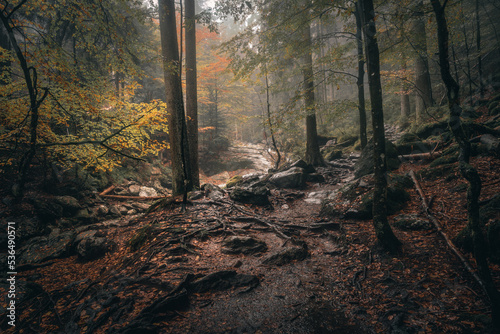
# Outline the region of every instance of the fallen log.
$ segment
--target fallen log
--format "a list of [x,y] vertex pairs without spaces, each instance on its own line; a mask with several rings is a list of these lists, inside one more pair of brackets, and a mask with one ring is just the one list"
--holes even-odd
[[411,160],[425,160],[434,159],[441,155],[443,151],[439,151],[437,152],[415,153],[414,154],[400,155],[399,157],[404,159]]
[[452,251],[459,259],[463,264],[464,266],[483,289],[486,292],[486,286],[482,279],[478,276],[472,267],[467,260],[462,254],[456,247],[443,230],[438,220],[431,214],[429,206],[427,200],[414,171],[410,171],[410,175],[412,178],[416,188],[422,200],[422,203],[427,216],[432,222],[441,236],[442,236],[449,247]]

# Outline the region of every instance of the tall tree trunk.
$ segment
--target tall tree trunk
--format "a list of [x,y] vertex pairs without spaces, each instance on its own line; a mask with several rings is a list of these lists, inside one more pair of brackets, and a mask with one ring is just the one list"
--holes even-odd
[[401,86],[401,123],[403,127],[407,127],[409,118],[410,112],[410,96],[408,93],[409,87],[407,80],[408,79],[406,75],[407,67],[406,59],[403,59],[402,68],[401,68],[403,75]]
[[372,109],[373,142],[374,144],[374,162],[375,184],[373,198],[373,222],[376,235],[379,242],[383,248],[392,253],[397,252],[400,248],[401,244],[394,234],[388,222],[387,215],[387,185],[386,174],[387,168],[386,164],[384,120],[383,109],[382,90],[380,76],[380,71],[379,50],[376,35],[376,27],[374,17],[374,9],[372,0],[362,0],[364,16],[364,26],[365,46],[367,65],[367,71]]
[[360,1],[357,1],[355,14],[356,22],[357,55],[358,61],[358,74],[357,79],[358,97],[359,125],[360,141],[362,150],[367,144],[367,124],[365,104],[364,76],[364,66],[365,64],[363,52],[362,27],[362,16],[361,5]]
[[303,37],[306,49],[302,71],[304,80],[304,100],[306,111],[306,146],[305,161],[309,164],[316,166],[325,165],[324,160],[320,152],[318,140],[315,105],[316,104],[314,90],[314,79],[312,55],[312,46],[310,26],[308,22],[304,28]]
[[193,184],[188,141],[181,82],[179,70],[179,56],[176,27],[175,4],[174,0],[159,0],[159,10],[161,41],[163,58],[164,75],[166,90],[166,95],[168,126],[172,164],[172,178],[173,194],[176,195],[192,190]]
[[467,194],[468,228],[471,233],[474,249],[474,253],[480,277],[485,281],[485,291],[489,298],[491,303],[493,324],[497,332],[500,331],[500,295],[494,284],[487,261],[485,242],[480,223],[479,208],[478,200],[481,192],[481,181],[477,171],[469,162],[471,151],[471,145],[463,126],[460,117],[462,110],[460,103],[459,85],[453,78],[450,71],[449,56],[449,36],[445,12],[446,0],[443,6],[439,0],[430,0],[436,17],[436,21],[438,29],[439,61],[442,79],[447,89],[447,93],[449,109],[449,119],[448,124],[460,148],[459,161],[459,168],[462,175],[469,183]]
[[[1,62],[0,63],[0,85],[5,85],[9,83],[11,78],[11,61],[3,61]],[[0,47],[8,51],[9,51],[13,48],[11,48],[11,43],[9,37],[9,35],[6,29],[2,23],[0,26]]]
[[[30,132],[29,149],[24,155],[20,162],[19,169],[19,175],[17,181],[12,190],[14,195],[19,198],[23,196],[28,171],[31,165],[32,160],[36,154],[38,139],[38,130],[39,108],[48,94],[48,89],[44,89],[44,94],[39,99],[37,72],[35,68],[28,66],[28,63],[16,39],[14,31],[15,27],[11,26],[9,22],[14,12],[8,13],[6,9],[0,13],[0,19],[7,34],[11,45],[19,61],[29,95],[30,107],[28,113],[30,116]],[[21,7],[16,7],[16,10]]]
[[190,145],[189,150],[191,158],[191,168],[193,175],[193,186],[198,189],[200,185],[199,174],[198,141],[198,115],[197,92],[196,37],[195,10],[195,0],[185,0],[185,30],[186,64],[186,103],[187,125],[187,131]]
[[267,117],[271,138],[272,143],[277,155],[277,157],[275,163],[275,169],[278,169],[281,161],[281,154],[278,148],[275,136],[274,126],[273,128],[271,113],[270,96],[270,90],[268,76],[267,66],[264,64],[265,68],[265,75],[266,97],[266,101]]
[[476,35],[477,33],[476,42],[477,51],[478,73],[479,79],[480,93],[480,98],[484,98],[485,89],[483,79],[482,57],[481,52],[481,27],[479,15],[479,0],[476,0],[475,4],[476,26]]
[[415,77],[416,93],[416,119],[418,123],[421,120],[426,108],[433,106],[432,89],[428,63],[426,34],[423,7],[423,1],[419,0],[416,7],[413,22],[413,26],[414,46],[416,54],[415,65],[415,71],[416,79]]

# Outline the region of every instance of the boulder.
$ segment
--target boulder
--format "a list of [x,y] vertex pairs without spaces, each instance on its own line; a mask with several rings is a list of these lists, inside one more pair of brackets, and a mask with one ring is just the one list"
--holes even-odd
[[76,251],[80,259],[88,261],[97,259],[103,256],[108,252],[112,250],[116,245],[113,241],[109,240],[105,237],[100,235],[98,231],[87,231],[79,234],[75,239],[75,243],[78,242],[76,249]]
[[33,199],[32,201],[34,206],[36,215],[44,222],[51,222],[63,216],[63,207],[59,204],[49,199]]
[[307,164],[304,160],[300,159],[290,165],[290,168],[294,168],[296,167],[301,168],[307,173],[315,173],[315,169],[311,164]]
[[81,208],[81,206],[76,198],[75,198],[71,196],[58,196],[56,197],[52,200],[63,208],[63,216],[68,217],[70,217],[77,213]]
[[267,250],[267,246],[265,242],[256,239],[251,237],[245,237],[233,236],[224,240],[222,244],[222,252],[229,254],[253,254],[261,252],[265,252]]
[[331,190],[326,190],[324,191],[312,192],[307,195],[307,198],[304,199],[305,202],[312,204],[321,204],[324,200],[329,199],[333,199],[335,195],[337,192],[336,190],[330,191]]
[[218,201],[223,199],[225,195],[225,194],[224,190],[217,186],[212,184],[204,184],[201,189],[205,191],[205,196],[215,201]]
[[268,188],[264,186],[257,186],[251,187],[246,188],[240,187],[234,187],[230,194],[230,198],[234,201],[244,203],[258,205],[266,205],[270,204],[268,196],[270,192]]
[[141,188],[140,186],[139,196],[142,197],[154,197],[158,196],[158,194],[156,190],[154,188],[142,186]]
[[[372,174],[374,171],[374,158],[373,154],[374,146],[371,140],[362,151],[361,155],[359,159],[355,165],[355,177],[359,178],[365,175]],[[388,171],[393,170],[399,168],[400,164],[396,147],[393,143],[386,139],[386,155],[387,167]]]
[[30,240],[18,251],[18,265],[41,263],[48,260],[65,257],[71,255],[71,251],[73,243],[75,237],[75,233],[71,231],[61,233],[57,228],[48,236],[37,237]]
[[306,180],[306,176],[303,168],[299,167],[293,167],[285,171],[277,173],[273,175],[269,178],[269,182],[273,184],[279,188],[304,188]]

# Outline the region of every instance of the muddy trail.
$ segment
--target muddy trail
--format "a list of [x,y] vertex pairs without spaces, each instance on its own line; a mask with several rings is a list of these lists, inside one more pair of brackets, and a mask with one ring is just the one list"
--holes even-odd
[[[319,170],[324,179],[321,183],[307,182],[303,189],[270,189],[268,205],[260,206],[232,201],[229,190],[207,186],[192,196],[184,212],[179,198],[157,202],[155,210],[80,227],[76,233],[79,255],[75,255],[75,237],[62,255],[36,263],[28,263],[18,268],[17,328],[8,327],[3,315],[0,327],[7,333],[357,333],[489,333],[489,306],[480,288],[449,251],[439,235],[433,230],[414,231],[394,229],[403,246],[403,252],[394,257],[377,248],[371,220],[340,217],[334,218],[320,214],[322,202],[352,179],[352,159],[346,159]],[[431,192],[438,184],[443,216],[450,215],[463,224],[466,216],[452,211],[465,202],[465,195],[459,197],[451,190],[458,184],[435,179],[421,182],[424,190]],[[213,182],[224,182],[233,175],[266,171],[261,147],[237,147],[230,150],[231,159],[254,159],[255,165],[212,177]],[[411,200],[399,214],[423,215],[417,192],[409,189]],[[89,253],[95,240],[107,241],[99,256],[82,258],[80,248],[88,246]],[[476,161],[479,169],[500,170],[497,160]],[[412,169],[423,169],[421,165],[403,164],[397,172],[403,174]],[[498,187],[486,190],[485,197],[495,193]],[[496,265],[494,271],[496,280],[500,271]],[[81,247],[83,239],[90,240]]]

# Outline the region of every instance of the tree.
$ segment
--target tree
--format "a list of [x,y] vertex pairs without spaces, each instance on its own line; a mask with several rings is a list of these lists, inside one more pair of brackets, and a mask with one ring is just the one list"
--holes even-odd
[[175,4],[174,0],[159,0],[159,11],[160,27],[166,97],[168,126],[172,164],[172,188],[173,194],[185,194],[193,188],[193,175],[191,169],[190,157],[188,140],[181,81],[179,70],[179,50],[177,38],[177,33],[175,9]]
[[364,75],[364,64],[365,66],[363,51],[362,28],[362,18],[361,5],[360,0],[356,1],[356,9],[354,13],[356,21],[356,32],[358,67],[357,85],[358,89],[358,100],[359,122],[359,131],[360,135],[361,149],[363,149],[367,144],[367,125],[365,105]]
[[419,0],[414,10],[414,14],[412,32],[413,46],[415,50],[415,73],[416,103],[416,118],[417,122],[420,121],[426,109],[433,106],[432,89],[429,71],[429,68],[427,52],[427,44],[425,23],[424,19],[423,0]]
[[377,238],[381,245],[387,250],[391,252],[395,252],[399,250],[401,244],[394,234],[388,222],[387,215],[387,185],[386,174],[387,170],[385,148],[385,138],[382,89],[380,77],[380,69],[379,52],[376,34],[375,16],[373,4],[373,0],[362,0],[364,19],[364,24],[365,48],[367,64],[367,71],[372,109],[372,118],[374,153],[374,161],[375,183],[373,198],[373,222]]
[[304,79],[303,84],[305,112],[306,112],[306,144],[305,161],[309,164],[316,166],[325,165],[322,154],[320,152],[318,140],[315,106],[316,105],[314,90],[314,78],[312,54],[311,32],[309,23],[307,22],[303,28],[303,35],[305,47],[304,62],[302,70]]
[[187,133],[189,140],[189,149],[190,155],[191,169],[193,176],[193,186],[198,189],[200,185],[199,175],[198,150],[198,104],[197,89],[196,38],[195,9],[195,0],[186,0],[185,5],[185,16],[186,64],[186,105],[187,127]]
[[460,102],[460,87],[451,74],[449,56],[449,35],[445,12],[447,1],[445,0],[442,6],[439,0],[430,0],[436,17],[439,51],[439,61],[442,79],[447,89],[447,93],[449,112],[449,116],[448,125],[452,132],[460,148],[459,161],[459,169],[462,175],[469,183],[467,194],[467,203],[468,219],[467,230],[470,232],[474,250],[474,254],[480,276],[484,281],[483,287],[491,302],[492,314],[492,319],[496,330],[500,331],[500,294],[496,288],[488,265],[484,238],[480,222],[479,209],[479,198],[481,190],[481,180],[477,171],[469,162],[471,151],[471,144],[464,129],[464,125],[461,121],[462,108]]

